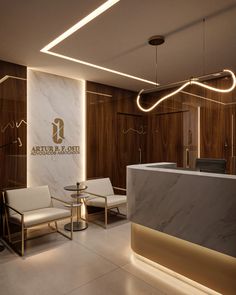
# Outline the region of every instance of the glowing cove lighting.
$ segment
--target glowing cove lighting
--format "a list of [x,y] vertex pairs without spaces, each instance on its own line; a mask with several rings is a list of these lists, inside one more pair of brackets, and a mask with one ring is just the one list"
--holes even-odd
[[155,85],[157,84],[155,82],[144,79],[131,75],[118,71],[104,67],[91,63],[64,55],[54,52],[51,49],[63,41],[77,31],[93,20],[104,12],[111,8],[113,6],[121,0],[108,0],[74,25],[63,33],[48,44],[43,48],[40,51],[44,53],[77,63],[81,64],[101,70],[105,71],[122,76],[124,77],[129,78],[150,84]]
[[[198,78],[192,78],[177,89],[162,97],[158,99],[158,101],[148,108],[145,108],[141,106],[140,101],[141,95],[146,90],[142,89],[138,94],[136,100],[138,108],[144,112],[149,112],[151,111],[164,101],[180,92],[185,88],[190,85],[197,85],[204,88],[215,92],[222,93],[226,93],[230,92],[234,90],[236,86],[236,79],[235,74],[230,70],[226,69],[221,73],[225,73],[231,76],[232,80],[232,84],[229,88],[223,89],[216,88],[206,84],[197,81]],[[157,88],[153,90],[158,90],[158,88]],[[202,97],[200,97],[204,99],[206,98]],[[187,93],[190,94],[191,96],[191,93]]]

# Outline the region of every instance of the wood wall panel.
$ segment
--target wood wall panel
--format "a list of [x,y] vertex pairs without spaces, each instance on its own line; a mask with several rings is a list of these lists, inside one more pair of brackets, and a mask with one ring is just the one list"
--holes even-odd
[[[16,124],[21,122],[22,118],[25,122],[27,109],[26,102],[26,81],[14,79],[10,78],[0,83],[0,161],[1,165],[0,174],[0,191],[9,188],[26,187],[26,138],[27,134],[26,127],[24,123],[16,129]],[[20,77],[26,79],[26,67],[2,61],[0,61],[0,79],[6,76],[6,75]],[[14,143],[18,138],[20,138],[22,146],[18,143]],[[0,225],[0,235],[3,228]]]
[[[22,120],[27,121],[26,114],[27,110],[26,101],[26,80],[19,80],[11,78],[6,80],[0,84],[0,124],[1,128],[0,135],[0,146],[7,146],[0,148],[0,159],[1,163],[0,178],[0,188],[3,189],[9,187],[19,187],[26,186],[26,141],[27,131],[25,123],[22,123],[17,129],[16,125],[20,123]],[[26,79],[26,67],[2,61],[0,61],[0,78],[2,78],[6,75],[9,75],[24,78]],[[18,143],[14,143],[19,137],[22,145],[21,147],[19,142]]]
[[148,162],[177,162],[178,167],[183,167],[183,112],[181,111],[179,112],[175,112],[159,114],[151,115],[149,116],[149,120],[148,131],[149,129],[148,138]]
[[117,157],[115,173],[115,177],[117,185],[121,187],[126,187],[126,173],[123,172],[126,171],[126,166],[136,164],[146,163],[146,145],[145,147],[147,131],[145,121],[145,117],[141,115],[129,114],[121,113],[117,113],[117,122],[116,153]]
[[[227,163],[227,173],[233,173],[234,160],[232,156],[233,149],[232,138],[232,132],[235,126],[235,120],[234,122],[234,126],[232,126],[232,119],[233,111],[236,105],[222,105],[210,102],[203,101],[201,108],[201,157],[206,158],[222,158],[226,159]],[[225,94],[215,93],[208,90],[205,90],[204,94],[206,97],[226,103],[236,102],[236,91],[234,90],[233,92]],[[230,82],[228,79],[218,79],[211,82],[211,86],[212,85],[219,88],[227,88]]]
[[109,97],[103,97],[92,94],[87,94],[87,111],[88,109],[87,118],[87,157],[88,161],[87,170],[87,178],[104,177],[109,177],[113,178],[113,173],[114,155],[113,151],[115,143],[115,139],[112,135],[114,131],[115,118],[114,117],[114,106]]
[[[200,157],[209,158],[225,158],[227,162],[227,173],[236,173],[236,105],[222,105],[199,98],[181,93],[163,103],[150,113],[143,113],[136,107],[136,93],[121,89],[95,83],[88,81],[86,90],[113,95],[109,97],[87,93],[87,178],[102,177],[110,177],[115,185],[125,186],[125,166],[139,162],[139,147],[142,151],[142,163],[148,162],[167,161],[177,162],[178,166],[194,168],[198,150],[198,111],[200,107],[200,143]],[[192,93],[225,103],[236,103],[236,91],[226,94],[221,94],[209,91],[196,86],[189,86],[187,90]],[[142,99],[142,104],[147,107],[153,104],[157,99],[171,90],[167,90],[159,93],[152,93],[145,95]],[[226,88],[231,83],[229,79],[221,78],[206,82],[209,84],[221,88]],[[130,128],[139,130],[142,125],[145,134],[140,135],[136,133],[122,134],[122,130]],[[234,115],[234,124],[232,128],[232,115]],[[232,144],[232,133],[234,140]]]
[[[146,122],[138,123],[135,118],[144,118],[143,113],[140,112],[136,106],[135,101],[136,93],[122,89],[91,82],[87,82],[86,91],[87,89],[87,178],[109,177],[114,185],[125,187],[126,185],[126,169],[127,159],[129,159],[129,164],[136,164],[139,157],[139,152],[137,157],[138,146],[140,141],[140,135],[136,133],[128,133],[121,136],[124,128],[140,128],[140,124],[145,125]],[[145,147],[142,146],[143,159],[144,161],[146,152]],[[105,96],[107,95],[111,95],[111,97]]]

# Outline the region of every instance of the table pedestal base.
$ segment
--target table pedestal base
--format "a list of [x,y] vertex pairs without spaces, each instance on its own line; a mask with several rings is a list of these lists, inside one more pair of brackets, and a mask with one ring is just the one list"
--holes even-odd
[[[85,221],[79,221],[77,222],[73,222],[73,231],[81,231],[87,229],[88,225]],[[71,231],[71,223],[69,223],[65,225],[64,228],[65,230],[70,231]]]

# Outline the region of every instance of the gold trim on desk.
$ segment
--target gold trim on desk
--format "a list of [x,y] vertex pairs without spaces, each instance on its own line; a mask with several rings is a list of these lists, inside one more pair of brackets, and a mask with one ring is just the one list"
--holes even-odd
[[200,284],[223,294],[235,295],[236,285],[236,258],[211,250],[206,248],[180,239],[140,225],[132,223],[131,230],[131,249],[137,254],[146,258],[167,268]]

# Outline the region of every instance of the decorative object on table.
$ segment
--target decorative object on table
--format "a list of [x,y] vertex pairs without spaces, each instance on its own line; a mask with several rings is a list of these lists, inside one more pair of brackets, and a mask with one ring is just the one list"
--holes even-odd
[[[68,191],[76,192],[76,193],[71,194],[72,200],[73,198],[72,204],[71,202],[72,207],[76,208],[76,220],[77,221],[73,222],[73,231],[80,231],[85,230],[88,226],[87,222],[81,219],[81,210],[82,204],[85,204],[84,200],[88,197],[88,195],[82,192],[87,188],[87,186],[78,182],[74,185],[65,186],[64,189]],[[72,226],[72,222],[68,223],[64,226],[64,229],[70,231]]]

